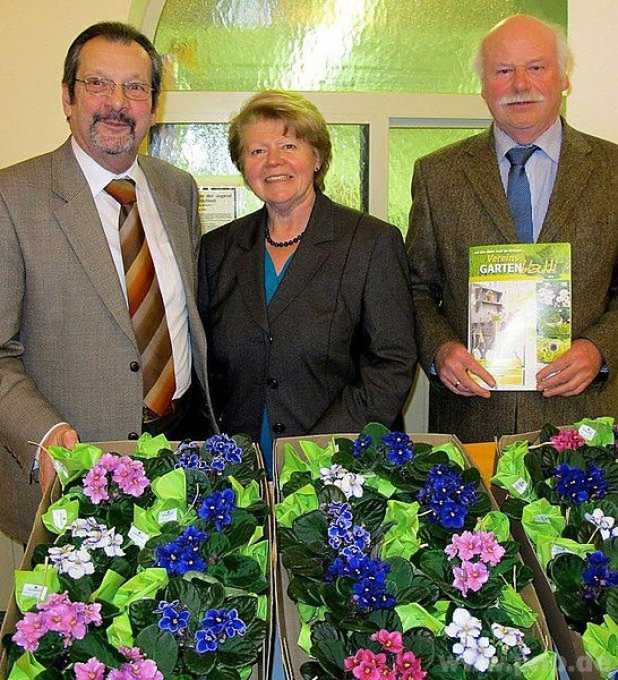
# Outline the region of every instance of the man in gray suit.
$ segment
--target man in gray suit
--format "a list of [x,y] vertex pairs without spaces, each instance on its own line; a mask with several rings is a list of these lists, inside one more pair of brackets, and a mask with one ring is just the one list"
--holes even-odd
[[[618,300],[611,281],[618,271],[618,215],[615,203],[618,189],[618,146],[578,132],[559,117],[563,91],[568,89],[569,50],[562,35],[534,17],[518,15],[499,23],[482,41],[477,61],[482,82],[482,94],[495,121],[488,131],[435,152],[417,162],[412,183],[413,202],[407,244],[411,266],[421,362],[430,379],[430,431],[455,433],[465,441],[488,441],[497,435],[536,430],[547,421],[562,425],[587,416],[618,415]],[[532,152],[524,167],[529,190],[530,241],[572,243],[572,287],[573,341],[570,349],[537,374],[537,392],[491,392],[471,378],[474,373],[492,388],[495,381],[466,348],[468,297],[468,249],[474,245],[519,242],[516,221],[506,200],[513,146]]]
[[[41,442],[41,480],[44,487],[54,474],[44,448],[53,445],[73,446],[78,439],[86,441],[137,438],[140,432],[164,433],[173,438],[194,435],[196,425],[206,432],[214,428],[206,377],[206,342],[195,304],[195,271],[199,232],[197,188],[190,176],[157,159],[137,155],[138,148],[153,123],[161,79],[161,61],[149,39],[125,24],[103,23],[87,28],[72,44],[66,56],[61,99],[72,136],[56,151],[0,171],[0,414],[0,452],[4,453],[0,489],[0,528],[15,539],[26,540],[40,494],[35,486],[27,486],[37,448],[27,441]],[[129,194],[111,193],[120,184]]]

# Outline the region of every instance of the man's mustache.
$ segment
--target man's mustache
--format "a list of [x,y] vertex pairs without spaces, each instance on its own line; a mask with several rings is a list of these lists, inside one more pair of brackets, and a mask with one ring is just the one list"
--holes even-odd
[[132,132],[134,132],[136,123],[134,119],[120,110],[119,112],[112,112],[107,114],[95,113],[93,117],[93,125],[95,125],[99,122],[106,122],[111,121],[116,122],[120,122],[129,126]]
[[528,91],[526,92],[503,96],[499,101],[499,104],[504,106],[509,104],[530,103],[530,102],[537,103],[544,102],[545,98],[542,94],[532,91]]

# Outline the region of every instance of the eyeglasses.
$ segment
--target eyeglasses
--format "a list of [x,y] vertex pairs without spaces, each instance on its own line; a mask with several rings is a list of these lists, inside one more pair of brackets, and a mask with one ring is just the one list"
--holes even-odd
[[98,77],[90,77],[83,79],[76,78],[75,81],[84,84],[86,91],[91,94],[102,96],[110,96],[117,87],[121,87],[126,98],[135,101],[142,101],[150,98],[152,87],[145,83],[137,81],[133,81],[121,83],[117,83],[112,80]]

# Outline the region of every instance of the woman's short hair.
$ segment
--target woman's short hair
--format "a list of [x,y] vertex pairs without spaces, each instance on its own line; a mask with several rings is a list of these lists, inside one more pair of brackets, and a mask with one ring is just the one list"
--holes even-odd
[[332,155],[331,141],[325,120],[315,105],[297,93],[278,90],[266,90],[253,95],[243,106],[237,115],[232,118],[229,131],[228,144],[230,156],[237,168],[244,174],[242,162],[243,144],[243,128],[252,123],[262,120],[279,120],[294,131],[296,136],[310,144],[318,153],[320,166],[314,175],[314,185],[322,191],[324,187],[324,179],[329,167]]

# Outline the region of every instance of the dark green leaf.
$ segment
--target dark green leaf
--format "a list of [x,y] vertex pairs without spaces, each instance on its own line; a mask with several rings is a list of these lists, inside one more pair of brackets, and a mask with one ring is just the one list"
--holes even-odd
[[253,515],[243,509],[236,509],[232,515],[232,524],[226,528],[225,533],[229,542],[229,549],[232,550],[245,545],[252,536],[257,525],[257,521]]
[[227,609],[237,609],[238,617],[248,625],[253,621],[257,613],[258,602],[256,597],[250,596],[242,596],[238,597],[228,598],[225,603]]
[[217,650],[217,659],[226,666],[233,668],[238,668],[248,665],[252,665],[257,659],[261,651],[261,646],[257,646],[250,641],[243,638],[235,637],[225,641],[223,644],[220,644]]
[[346,654],[344,643],[340,640],[321,640],[312,646],[312,653],[325,670],[336,677],[340,677],[344,670],[344,661]]
[[135,643],[143,652],[147,657],[155,662],[159,670],[164,676],[170,674],[173,670],[177,660],[179,651],[178,644],[175,638],[170,632],[160,630],[156,623],[144,629],[138,633],[135,639]]
[[159,615],[155,614],[154,611],[157,606],[157,601],[153,599],[146,599],[132,603],[129,607],[128,613],[132,628],[134,631],[138,631],[158,622],[159,620]]
[[183,653],[183,659],[188,670],[196,676],[199,677],[205,676],[209,674],[215,663],[216,659],[216,653],[209,653],[199,654],[193,650],[188,650]]
[[113,646],[109,644],[103,631],[99,630],[89,632],[82,640],[76,640],[69,649],[69,656],[72,662],[85,662],[92,657],[95,657],[107,666],[112,668],[116,668],[122,664],[125,660]]
[[185,607],[189,609],[193,617],[197,618],[200,614],[204,607],[202,601],[201,593],[195,582],[190,582],[184,579],[178,578],[172,578],[166,589],[164,599],[168,602],[173,602],[177,600]]
[[316,545],[325,545],[327,542],[327,520],[322,512],[315,510],[301,516],[294,520],[292,528],[298,541],[309,546]]

